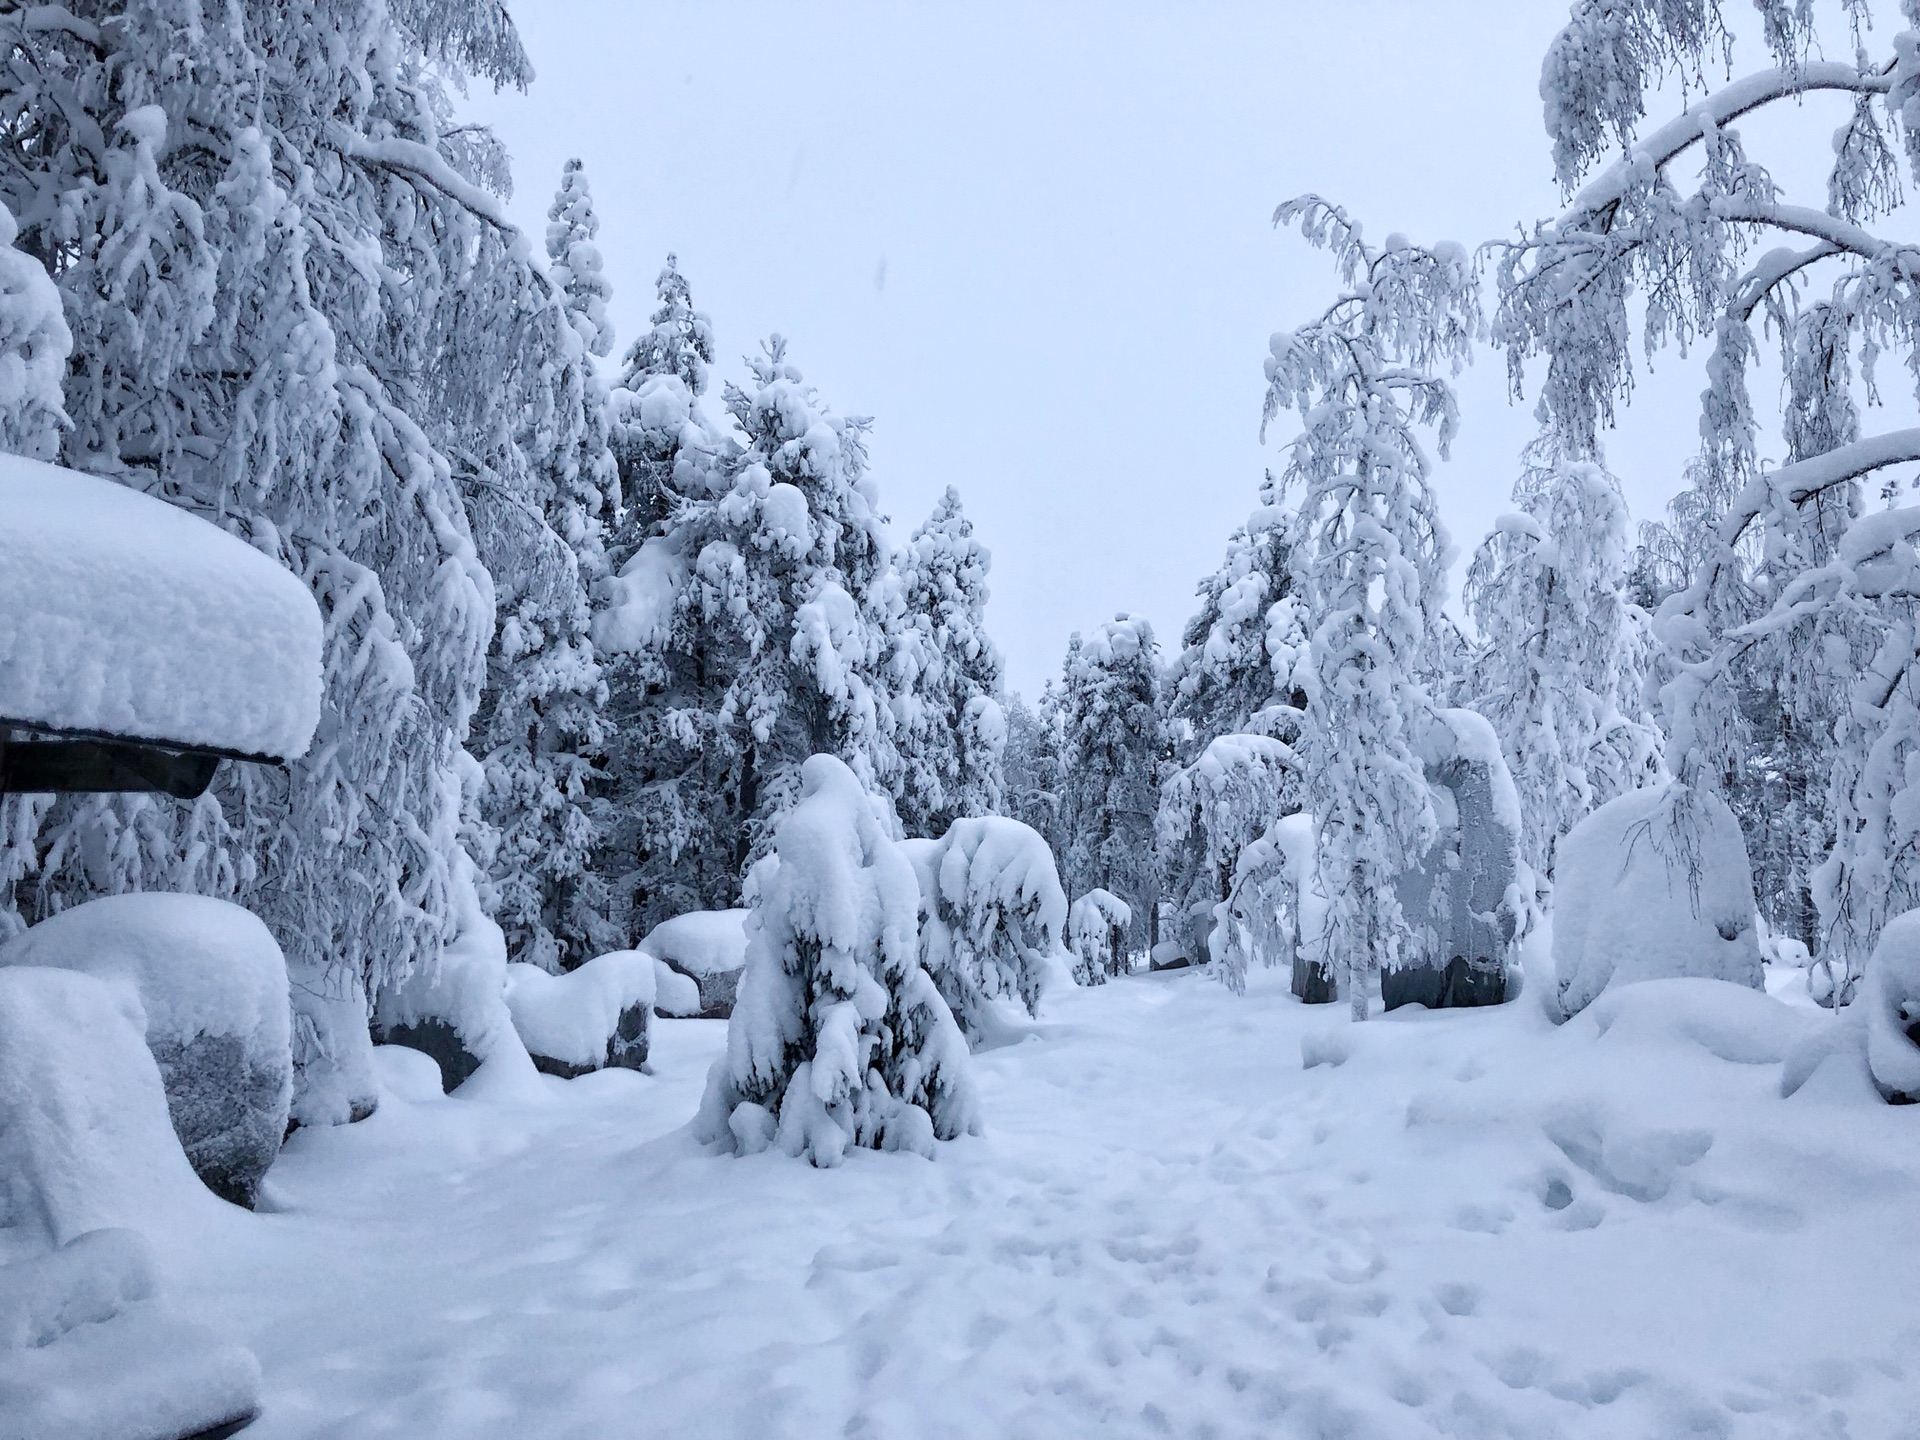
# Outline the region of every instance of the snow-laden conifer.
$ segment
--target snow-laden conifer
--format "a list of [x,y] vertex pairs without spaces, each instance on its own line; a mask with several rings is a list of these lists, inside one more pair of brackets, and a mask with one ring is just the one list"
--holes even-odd
[[984,621],[990,553],[975,537],[956,490],[949,486],[935,510],[898,553],[903,609],[893,647],[890,685],[899,722],[896,743],[902,765],[895,791],[899,818],[908,835],[943,836],[956,818],[997,813],[1001,809],[1006,723],[1000,699],[1001,659]]
[[774,823],[772,848],[749,877],[748,959],[728,1028],[728,1053],[713,1065],[695,1129],[701,1138],[750,1154],[771,1144],[822,1167],[836,1166],[854,1148],[908,1149],[932,1157],[934,1142],[978,1130],[979,1122],[965,1039],[919,958],[916,928],[921,893],[913,864],[889,833],[873,797],[844,762],[825,754],[809,757],[801,768],[799,797]]
[[613,293],[596,240],[599,226],[582,160],[574,157],[565,163],[561,182],[548,212],[546,247],[550,261],[549,276],[564,297],[565,308],[590,355],[607,356],[613,348],[614,332],[606,309]]
[[1062,868],[1069,893],[1077,898],[1096,888],[1119,897],[1130,910],[1129,948],[1146,949],[1157,940],[1152,924],[1159,886],[1153,839],[1162,769],[1166,758],[1166,733],[1160,698],[1157,648],[1149,622],[1123,613],[1084,637],[1076,633],[1069,643],[1060,695],[1064,850]]

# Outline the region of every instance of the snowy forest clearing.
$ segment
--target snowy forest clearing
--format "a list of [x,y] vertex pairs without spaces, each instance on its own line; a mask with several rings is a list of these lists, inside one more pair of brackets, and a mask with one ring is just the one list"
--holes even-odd
[[861,1152],[833,1171],[794,1164],[776,1151],[734,1161],[696,1146],[686,1127],[726,1030],[720,1021],[658,1021],[650,1076],[617,1071],[443,1096],[426,1058],[392,1046],[377,1052],[386,1098],[367,1123],[296,1135],[270,1176],[264,1215],[224,1212],[217,1241],[172,1257],[174,1303],[253,1348],[265,1370],[259,1436],[1406,1436],[1903,1436],[1919,1433],[1920,1255],[1910,1240],[1920,1163],[1851,1051],[1834,1055],[1788,1100],[1778,1094],[1787,1050],[1846,1022],[1714,981],[1663,981],[1622,988],[1556,1030],[1530,994],[1511,1006],[1436,1014],[1408,1008],[1362,1028],[1287,996],[1282,971],[1255,971],[1244,1000],[1192,972],[1052,991],[1026,1039],[975,1058],[988,1130],[943,1147],[939,1159]]

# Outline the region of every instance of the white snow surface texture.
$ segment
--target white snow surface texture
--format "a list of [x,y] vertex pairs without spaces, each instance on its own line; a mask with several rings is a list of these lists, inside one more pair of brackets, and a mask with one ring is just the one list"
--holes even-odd
[[[919,1155],[855,1150],[833,1171],[699,1145],[686,1125],[727,1034],[723,1021],[659,1020],[648,1074],[610,1070],[501,1097],[443,1096],[424,1056],[380,1048],[381,1108],[362,1125],[297,1132],[268,1181],[277,1214],[229,1213],[229,1230],[171,1290],[176,1306],[229,1324],[264,1364],[264,1411],[248,1438],[683,1436],[740,1440],[1216,1437],[1220,1440],[1419,1440],[1423,1437],[1901,1437],[1920,1427],[1920,1252],[1909,1242],[1920,1175],[1920,1108],[1884,1104],[1843,1019],[1726,983],[1688,978],[1617,987],[1558,1027],[1530,1000],[1478,1012],[1402,1010],[1364,1024],[1288,996],[1285,970],[1254,968],[1244,999],[1190,970],[1049,992],[1027,1038],[974,1056],[987,1130]],[[1780,1094],[1789,1059],[1838,1041],[1789,1099]]]
[[304,584],[267,555],[187,511],[113,482],[16,455],[0,454],[0,718],[42,728],[97,732],[290,759],[305,753],[320,716],[322,624],[316,603]]
[[224,901],[196,895],[148,892],[98,898],[47,918],[0,947],[0,966],[50,966],[128,982],[140,1000],[148,1041],[167,1039],[185,1043],[202,1034],[239,1036],[252,1056],[285,1055],[290,1047],[289,989],[282,952],[264,924],[247,910]]
[[1596,809],[1560,840],[1555,865],[1554,966],[1558,976],[1558,1003],[1564,1015],[1576,1013],[1610,986],[1639,980],[1693,976],[1719,979],[1758,988],[1763,981],[1750,868],[1740,825],[1720,797],[1672,784],[1631,791]]

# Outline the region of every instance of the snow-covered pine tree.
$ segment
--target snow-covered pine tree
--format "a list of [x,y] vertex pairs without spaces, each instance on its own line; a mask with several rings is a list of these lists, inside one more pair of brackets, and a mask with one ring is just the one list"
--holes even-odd
[[1443,458],[1458,418],[1452,391],[1431,372],[1438,363],[1462,364],[1478,323],[1475,273],[1457,245],[1423,249],[1391,235],[1383,247],[1369,246],[1344,211],[1312,195],[1281,205],[1275,223],[1297,223],[1307,240],[1334,253],[1346,289],[1322,315],[1296,332],[1272,337],[1265,424],[1285,408],[1298,411],[1304,428],[1291,443],[1282,483],[1301,497],[1291,562],[1311,634],[1302,740],[1321,888],[1328,898],[1332,953],[1343,967],[1356,1019],[1368,1013],[1368,971],[1394,959],[1411,936],[1394,890],[1400,874],[1430,846],[1437,829],[1431,794],[1413,741],[1434,703],[1418,680],[1440,598],[1448,547],[1430,483],[1430,464],[1415,427],[1434,426]]
[[1501,517],[1468,568],[1463,594],[1481,643],[1466,681],[1467,704],[1492,722],[1519,794],[1523,824],[1522,857],[1542,882],[1550,877],[1556,841],[1590,810],[1659,776],[1661,735],[1642,712],[1640,658],[1646,617],[1624,596],[1627,552],[1626,506],[1617,479],[1596,463],[1566,461],[1534,448],[1512,495],[1522,512]]
[[740,877],[771,841],[771,824],[798,796],[801,763],[815,752],[839,755],[867,788],[883,795],[898,772],[885,674],[898,590],[874,488],[865,475],[864,421],[833,416],[785,357],[785,342],[776,336],[751,364],[750,385],[727,388],[727,406],[745,441],[715,488],[680,495],[662,533],[647,540],[623,568],[615,600],[595,622],[604,649],[637,654],[650,676],[635,730],[644,742],[629,803],[640,811],[627,878],[635,932],[686,908],[728,908],[738,903]]
[[956,490],[949,486],[935,510],[898,555],[904,611],[894,645],[891,684],[895,697],[901,767],[894,798],[901,823],[909,835],[942,837],[956,818],[997,814],[1001,810],[1006,723],[1000,699],[1002,661],[984,623],[990,553],[975,537]]
[[542,306],[520,352],[525,375],[503,375],[507,394],[523,397],[518,426],[500,434],[469,480],[476,542],[495,584],[498,619],[476,731],[485,777],[480,814],[490,831],[481,847],[488,901],[507,939],[511,959],[557,971],[625,943],[607,917],[607,889],[590,865],[602,824],[590,793],[599,775],[591,760],[605,739],[606,687],[590,639],[589,591],[608,574],[603,542],[619,484],[607,438],[607,394],[588,357],[612,347],[604,306],[611,293],[593,240],[598,228],[580,161],[569,161],[550,213],[547,248],[556,301]]
[[565,162],[561,182],[548,212],[546,243],[551,281],[564,297],[566,311],[589,353],[602,358],[611,352],[615,335],[606,309],[613,293],[596,240],[600,228],[582,160],[574,157]]
[[[1869,396],[1874,362],[1892,348],[1913,360],[1920,305],[1903,276],[1905,248],[1868,228],[1898,200],[1901,146],[1910,172],[1920,177],[1919,47],[1909,33],[1897,36],[1885,60],[1866,54],[1865,7],[1762,4],[1763,35],[1774,63],[1689,99],[1685,116],[1643,133],[1647,99],[1670,70],[1701,77],[1707,57],[1730,53],[1725,5],[1580,0],[1543,66],[1542,93],[1568,209],[1503,250],[1497,328],[1516,380],[1529,357],[1547,358],[1539,412],[1570,459],[1598,459],[1598,433],[1632,391],[1635,314],[1645,313],[1645,344],[1713,340],[1686,533],[1673,536],[1686,573],[1654,617],[1664,675],[1660,691],[1669,763],[1684,786],[1720,789],[1757,754],[1747,715],[1764,694],[1809,735],[1833,735],[1827,797],[1834,849],[1813,880],[1829,951],[1856,975],[1884,922],[1920,900],[1920,850],[1913,844],[1908,757],[1920,754],[1913,541],[1920,513],[1907,508],[1868,513],[1864,482],[1892,465],[1920,458],[1920,429],[1859,436],[1853,356]],[[1836,133],[1824,195],[1800,204],[1746,151],[1733,122],[1762,110],[1826,126],[1806,97],[1822,91],[1851,102],[1851,115]],[[1787,385],[1787,464],[1764,469],[1747,376],[1757,357],[1756,311],[1780,342]],[[1857,60],[1818,59],[1822,18],[1849,26]],[[1801,835],[1787,849],[1817,849],[1817,837]],[[1902,4],[1908,24],[1920,23],[1920,7]],[[1614,143],[1627,153],[1601,166]]]
[[[0,162],[0,195],[22,218],[22,243],[50,266],[76,340],[62,459],[185,504],[276,556],[312,585],[326,621],[325,710],[314,749],[286,775],[238,767],[191,811],[127,800],[64,806],[45,835],[41,909],[100,892],[152,885],[230,894],[266,919],[286,953],[299,995],[325,994],[364,1014],[366,992],[436,954],[453,929],[463,755],[493,627],[493,582],[477,555],[466,510],[470,490],[497,469],[502,436],[515,447],[548,365],[537,333],[559,312],[499,203],[503,157],[484,131],[450,125],[445,86],[467,77],[523,85],[531,73],[511,24],[491,0],[389,8],[343,3],[209,10],[188,0],[94,1],[58,11],[11,10],[0,21],[11,60],[3,83],[17,143]],[[295,1115],[306,1122],[347,1118],[346,1095],[321,1079],[331,1061],[304,1010],[295,1038],[304,1077]]]
[[979,1130],[979,1120],[965,1040],[917,953],[919,887],[913,865],[879,816],[874,797],[837,757],[817,753],[800,766],[799,796],[773,824],[772,847],[749,877],[748,959],[728,1030],[728,1051],[712,1068],[695,1129],[701,1139],[750,1154],[773,1144],[822,1168],[837,1165],[851,1148],[906,1149],[933,1156],[933,1142]]
[[1003,805],[1007,813],[1041,834],[1058,859],[1064,855],[1064,776],[1059,691],[1055,681],[1046,681],[1038,704],[1030,707],[1018,693],[1008,694],[1004,708],[1007,736],[1003,759]]
[[1167,739],[1159,687],[1157,647],[1148,621],[1122,613],[1087,636],[1073,635],[1066,655],[1060,699],[1064,851],[1062,870],[1069,894],[1077,898],[1098,887],[1124,901],[1131,915],[1128,942],[1130,949],[1145,949],[1157,941],[1158,877],[1154,841],[1161,774],[1167,758]]

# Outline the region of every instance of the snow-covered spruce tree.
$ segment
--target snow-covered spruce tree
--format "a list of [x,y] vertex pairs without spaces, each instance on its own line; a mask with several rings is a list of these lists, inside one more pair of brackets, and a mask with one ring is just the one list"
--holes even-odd
[[1009,694],[1003,707],[1007,731],[1003,760],[1003,805],[1007,814],[1040,833],[1057,858],[1064,854],[1064,774],[1058,686],[1048,679],[1038,703],[1030,707],[1018,693]]
[[519,396],[523,408],[510,430],[502,424],[490,449],[475,457],[470,504],[481,559],[495,580],[498,619],[476,731],[485,777],[480,813],[489,828],[482,859],[491,908],[506,937],[511,958],[555,972],[625,943],[608,920],[606,888],[590,865],[601,827],[590,792],[598,776],[591,759],[604,741],[606,689],[589,635],[589,590],[608,574],[603,541],[619,483],[607,441],[607,395],[588,357],[611,348],[604,303],[610,294],[592,238],[599,227],[578,161],[572,161],[550,210],[547,247],[556,299],[534,309],[518,354],[525,374],[502,376],[507,396]]
[[1075,980],[1082,986],[1104,985],[1111,975],[1122,973],[1127,961],[1128,938],[1132,925],[1132,911],[1125,901],[1103,889],[1093,888],[1076,898],[1069,909],[1068,934]]
[[[1920,302],[1908,278],[1910,247],[1882,239],[1867,227],[1898,200],[1901,146],[1910,171],[1920,175],[1920,44],[1908,33],[1895,38],[1890,59],[1817,60],[1817,22],[1849,22],[1863,47],[1862,6],[1760,5],[1771,65],[1694,99],[1683,117],[1643,132],[1646,99],[1662,73],[1701,74],[1707,56],[1726,53],[1726,8],[1712,0],[1686,5],[1582,0],[1548,55],[1541,84],[1560,177],[1571,197],[1564,214],[1502,250],[1498,328],[1516,377],[1530,356],[1547,357],[1540,413],[1570,459],[1597,458],[1598,432],[1632,392],[1633,315],[1644,308],[1648,345],[1711,338],[1700,457],[1693,467],[1684,581],[1654,618],[1665,669],[1660,691],[1669,763],[1687,793],[1737,779],[1754,747],[1743,698],[1765,693],[1809,735],[1833,734],[1825,805],[1833,824],[1833,850],[1813,879],[1829,953],[1855,974],[1885,921],[1920,900],[1920,856],[1908,778],[1920,733],[1916,702],[1913,545],[1920,513],[1906,508],[1866,514],[1864,482],[1890,465],[1920,458],[1920,429],[1859,435],[1853,359],[1870,398],[1874,363],[1890,348],[1913,361]],[[1745,150],[1733,122],[1762,109],[1830,125],[1809,97],[1825,91],[1850,104],[1823,197],[1801,205]],[[1787,388],[1786,464],[1764,468],[1747,376],[1757,354],[1756,312],[1780,341]],[[1908,24],[1920,24],[1920,6],[1902,4]],[[1600,167],[1614,142],[1629,153]],[[1787,849],[1816,848],[1800,835]]]
[[1556,841],[1590,810],[1660,775],[1660,735],[1641,710],[1640,639],[1647,618],[1624,596],[1627,541],[1625,501],[1616,478],[1596,463],[1558,460],[1534,450],[1513,495],[1522,512],[1501,517],[1469,565],[1463,595],[1481,641],[1467,680],[1467,704],[1491,720],[1519,794],[1523,824],[1522,857],[1541,881],[1550,878]]
[[[1185,627],[1183,648],[1171,663],[1164,683],[1172,744],[1177,767],[1164,781],[1157,830],[1162,877],[1171,911],[1193,958],[1205,959],[1216,906],[1228,896],[1240,847],[1301,803],[1296,786],[1275,787],[1264,764],[1247,771],[1239,761],[1266,753],[1265,744],[1297,740],[1305,695],[1294,672],[1307,656],[1301,609],[1293,592],[1289,538],[1292,518],[1271,472],[1260,487],[1258,508],[1232,536],[1221,568],[1198,585],[1201,607]],[[1216,744],[1229,736],[1235,745],[1208,759]]]
[[942,836],[957,817],[995,814],[1001,810],[1006,723],[1001,701],[1001,659],[984,623],[990,553],[975,537],[956,490],[949,486],[933,513],[898,555],[904,611],[893,647],[891,687],[895,697],[901,767],[894,794],[899,817],[908,835]]
[[1158,883],[1154,838],[1162,770],[1167,757],[1166,729],[1160,701],[1157,650],[1150,624],[1143,619],[1121,614],[1084,638],[1077,633],[1071,638],[1065,662],[1060,702],[1061,722],[1064,850],[1062,867],[1069,892],[1076,898],[1098,887],[1119,897],[1131,912],[1129,948],[1145,949],[1158,940],[1156,918]]
[[1297,223],[1307,240],[1334,253],[1346,289],[1322,315],[1297,331],[1272,337],[1265,424],[1287,408],[1299,413],[1304,428],[1289,445],[1283,484],[1300,498],[1291,563],[1310,632],[1302,745],[1321,891],[1328,897],[1329,951],[1342,966],[1356,1019],[1368,1013],[1368,972],[1397,958],[1412,937],[1394,890],[1400,874],[1427,851],[1437,831],[1431,792],[1413,742],[1434,704],[1417,678],[1440,597],[1449,542],[1437,516],[1427,456],[1415,427],[1434,426],[1443,458],[1458,418],[1454,397],[1434,366],[1463,363],[1478,322],[1476,278],[1465,253],[1453,245],[1424,250],[1392,235],[1382,247],[1369,246],[1343,211],[1312,195],[1281,205],[1275,223]]
[[[63,805],[46,833],[40,909],[99,892],[153,885],[230,894],[266,919],[286,953],[299,997],[328,996],[364,1016],[366,992],[436,955],[452,930],[462,745],[479,695],[493,619],[493,585],[472,541],[466,501],[514,446],[548,360],[531,338],[554,307],[497,198],[505,167],[485,131],[451,126],[443,85],[462,76],[522,85],[531,73],[510,23],[495,3],[206,7],[179,0],[7,12],[5,100],[15,142],[0,160],[0,196],[23,217],[22,244],[49,264],[77,343],[64,394],[73,422],[61,458],[184,504],[275,555],[312,585],[326,621],[325,710],[313,751],[285,774],[237,766],[192,810],[131,799]],[[295,1039],[304,1078],[295,1114],[305,1122],[347,1118],[348,1096],[323,1078],[334,1061],[304,999]]]
[[939,839],[908,839],[900,844],[914,865],[920,886],[919,956],[970,1042],[990,1038],[996,1028],[992,1001],[1003,996],[1017,999],[1031,1016],[1037,1013],[1050,958],[1063,952],[1068,909],[1052,852],[1038,831],[1004,816],[957,818]]
[[771,823],[798,797],[801,763],[814,752],[838,755],[867,787],[883,795],[898,770],[885,669],[898,592],[874,488],[865,475],[864,422],[831,415],[787,359],[777,336],[751,364],[750,386],[727,388],[727,406],[745,441],[715,488],[681,496],[662,533],[648,540],[623,569],[619,598],[595,623],[604,649],[636,653],[649,670],[637,731],[647,744],[631,803],[644,807],[627,878],[634,931],[688,908],[725,908],[738,903],[740,877],[772,840]]
[[729,1026],[727,1054],[713,1065],[695,1128],[700,1139],[750,1154],[773,1144],[822,1168],[836,1165],[854,1148],[906,1149],[932,1157],[934,1141],[979,1131],[979,1120],[965,1040],[917,953],[916,926],[920,892],[912,862],[889,834],[871,795],[842,760],[820,753],[801,765],[799,797],[773,824],[773,844],[749,877],[748,959]]
[[[12,213],[0,205],[0,450],[41,460],[55,459],[67,420],[60,391],[71,347],[71,336],[63,315],[60,295],[38,260],[13,247],[18,231]],[[24,928],[15,903],[14,887],[38,865],[37,838],[40,822],[51,801],[44,796],[0,795],[0,942]]]

